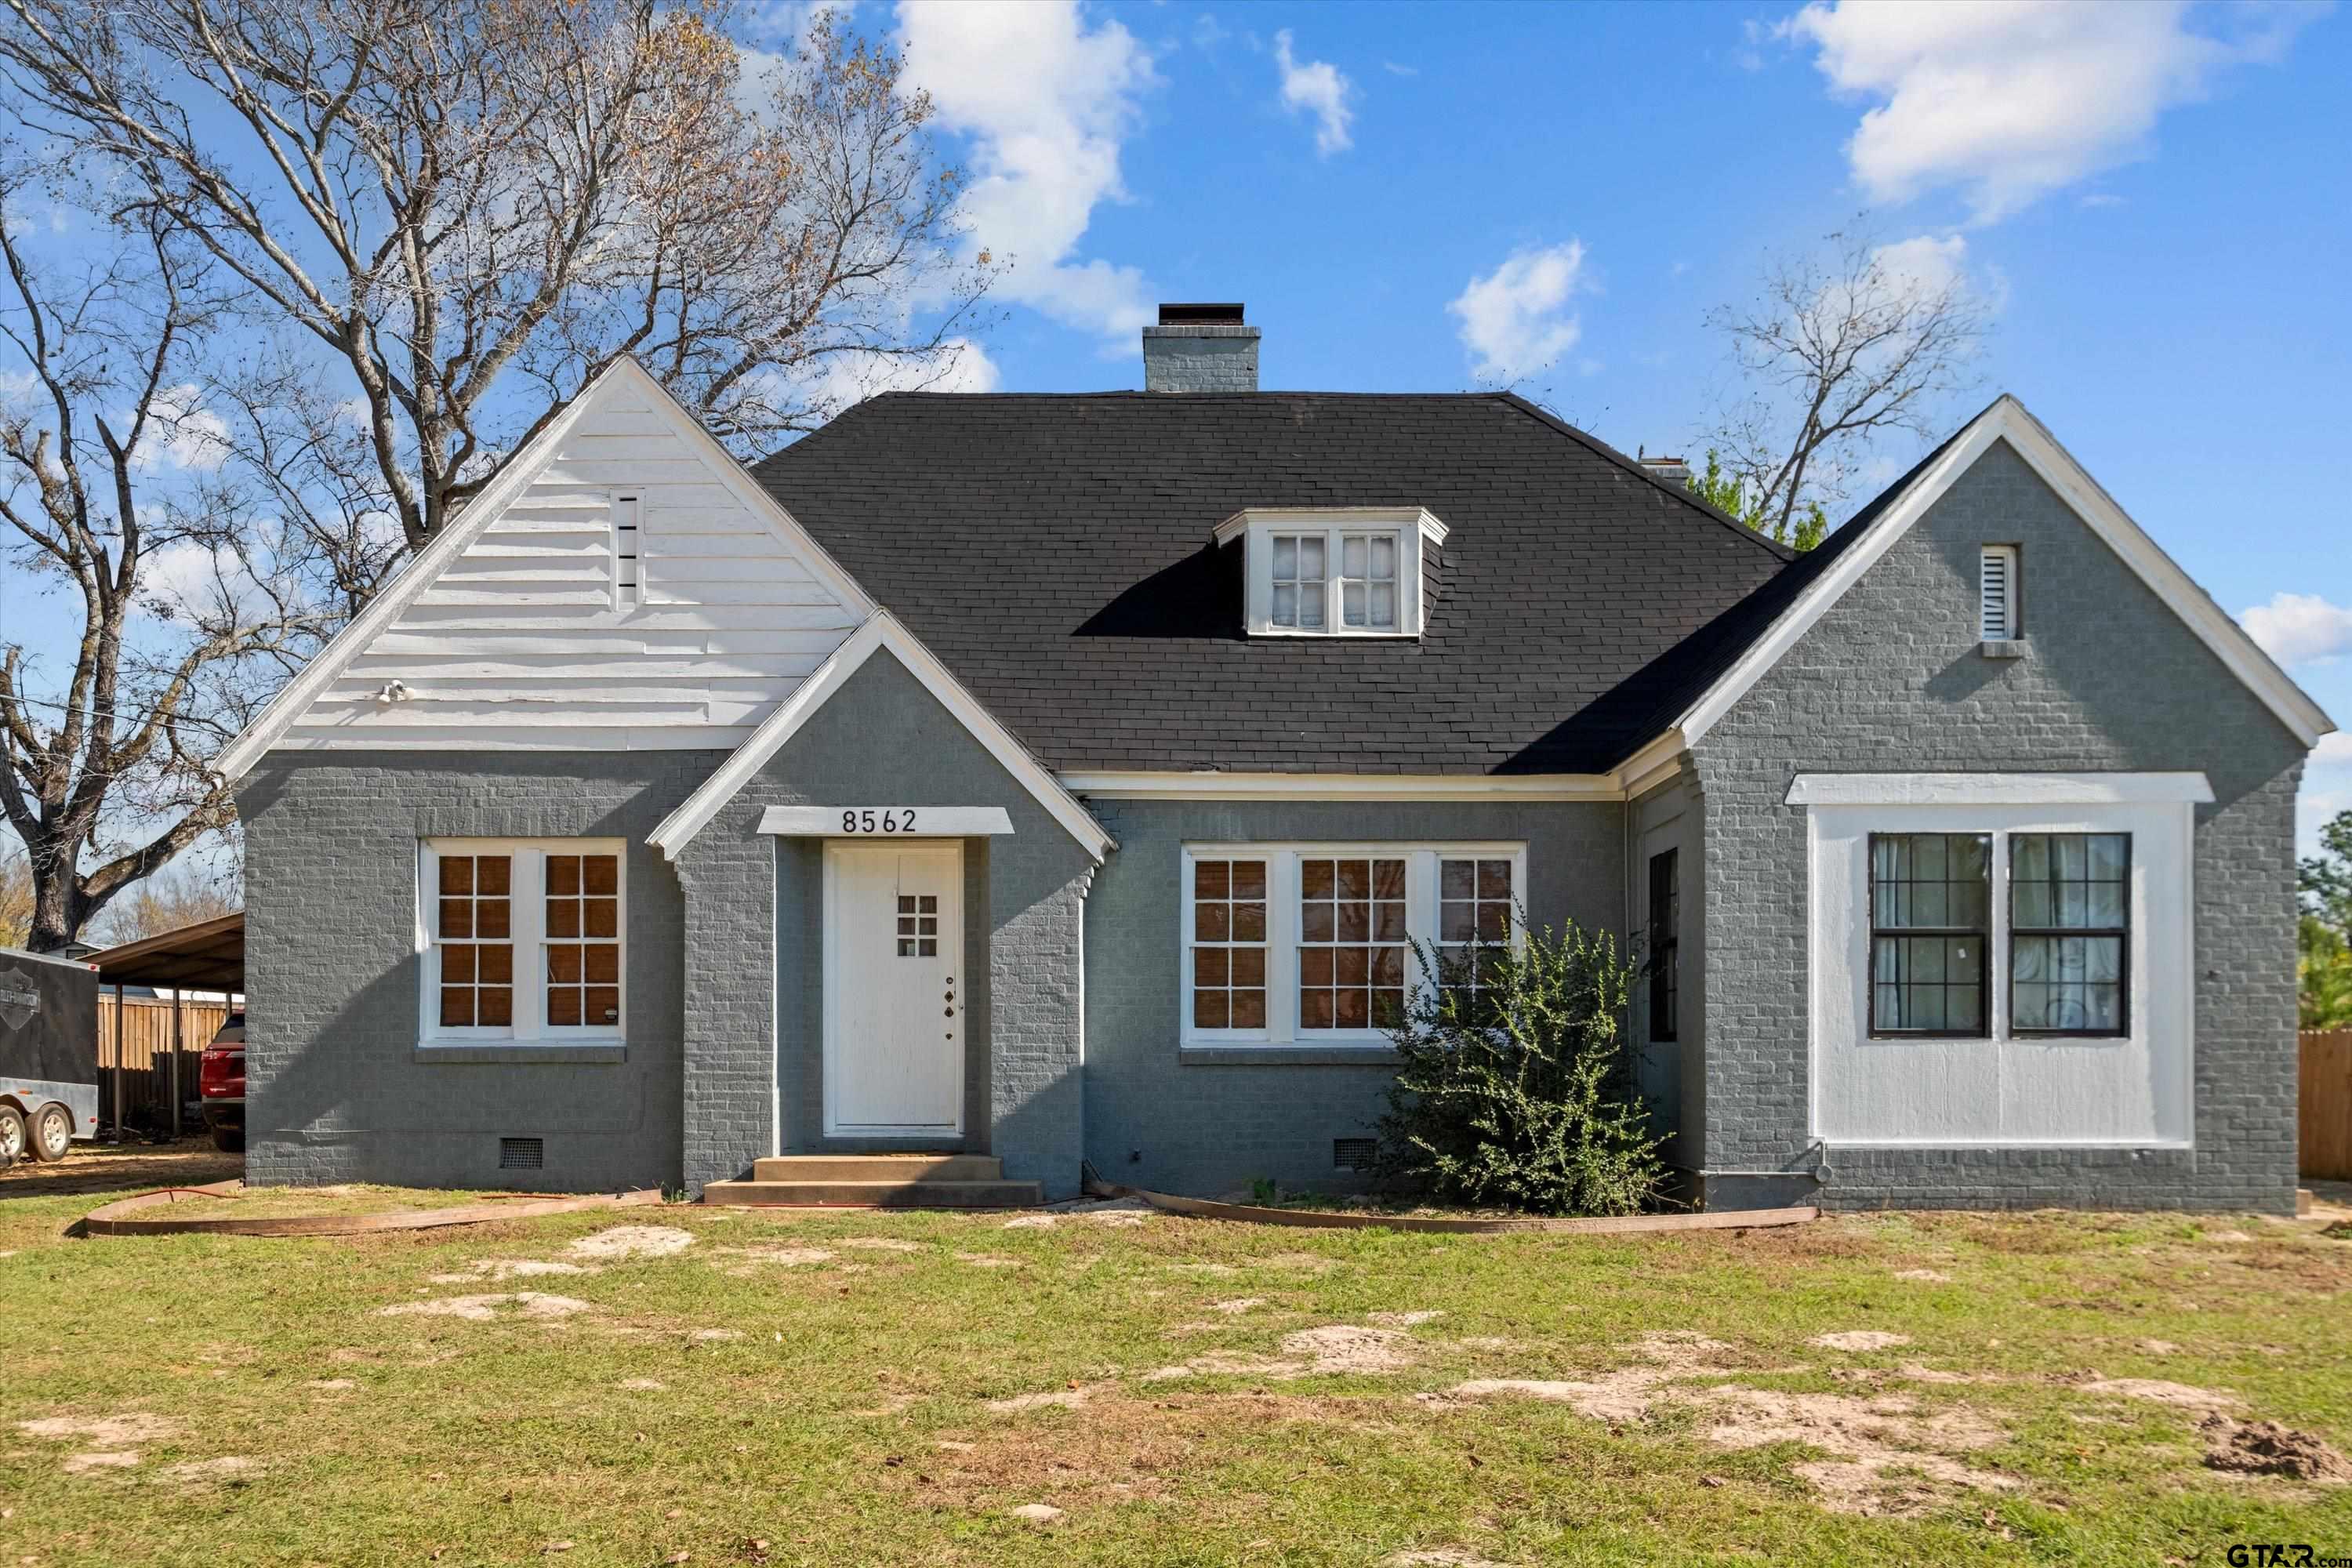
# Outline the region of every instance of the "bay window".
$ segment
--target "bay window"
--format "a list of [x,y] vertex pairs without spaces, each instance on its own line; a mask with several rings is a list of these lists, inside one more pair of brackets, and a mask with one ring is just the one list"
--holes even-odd
[[421,842],[417,942],[421,959],[423,1044],[615,1043],[624,1037],[623,958],[624,843],[617,839],[542,840],[430,838]]
[[1378,1045],[1403,1017],[1410,997],[1426,984],[1412,944],[1425,943],[1438,954],[1444,980],[1475,1004],[1480,989],[1476,956],[1483,947],[1512,940],[1526,874],[1523,845],[1449,846],[1191,846],[1183,850],[1183,1040],[1193,1045]]

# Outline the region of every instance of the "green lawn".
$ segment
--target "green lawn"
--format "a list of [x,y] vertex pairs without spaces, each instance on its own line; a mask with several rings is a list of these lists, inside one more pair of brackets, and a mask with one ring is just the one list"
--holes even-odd
[[[2352,1247],[2309,1222],[2099,1215],[1843,1217],[1790,1230],[1604,1238],[1443,1237],[1266,1229],[1162,1216],[782,1215],[672,1205],[360,1239],[62,1239],[58,1227],[104,1199],[0,1183],[0,1341],[13,1391],[0,1445],[0,1563],[2223,1563],[2232,1542],[2298,1542],[2352,1556],[2352,1489],[2208,1469],[2202,1415],[2275,1421],[2352,1450]],[[659,1226],[664,1256],[573,1249],[620,1226]]]

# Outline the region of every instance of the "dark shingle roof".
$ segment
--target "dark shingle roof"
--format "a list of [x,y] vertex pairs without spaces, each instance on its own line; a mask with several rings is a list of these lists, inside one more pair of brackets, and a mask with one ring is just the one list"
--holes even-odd
[[[879,601],[908,625],[1020,739],[1055,769],[1403,773],[1594,772],[1612,766],[1656,731],[1659,705],[1687,676],[1685,645],[1780,574],[1790,553],[1641,470],[1633,460],[1509,395],[1125,394],[1067,395],[885,395],[757,466],[758,479]],[[1422,505],[1449,525],[1435,596],[1420,641],[1248,639],[1242,635],[1241,546],[1213,547],[1213,526],[1244,507]]]

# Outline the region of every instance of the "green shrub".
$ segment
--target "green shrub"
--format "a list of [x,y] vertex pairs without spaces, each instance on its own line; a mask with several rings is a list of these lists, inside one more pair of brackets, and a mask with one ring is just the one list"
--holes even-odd
[[1654,1204],[1664,1174],[1661,1143],[1635,1083],[1635,1051],[1625,1019],[1639,966],[1621,957],[1614,937],[1580,931],[1572,921],[1563,932],[1529,931],[1517,946],[1482,947],[1467,960],[1445,958],[1415,944],[1425,980],[1391,1035],[1402,1060],[1381,1125],[1380,1173],[1423,1187],[1443,1201],[1553,1215],[1627,1215]]

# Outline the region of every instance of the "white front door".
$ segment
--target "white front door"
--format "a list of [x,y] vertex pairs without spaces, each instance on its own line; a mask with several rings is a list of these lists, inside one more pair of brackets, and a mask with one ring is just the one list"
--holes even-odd
[[828,1135],[913,1136],[961,1133],[965,1021],[961,844],[882,844],[829,843],[825,863],[824,1129]]

